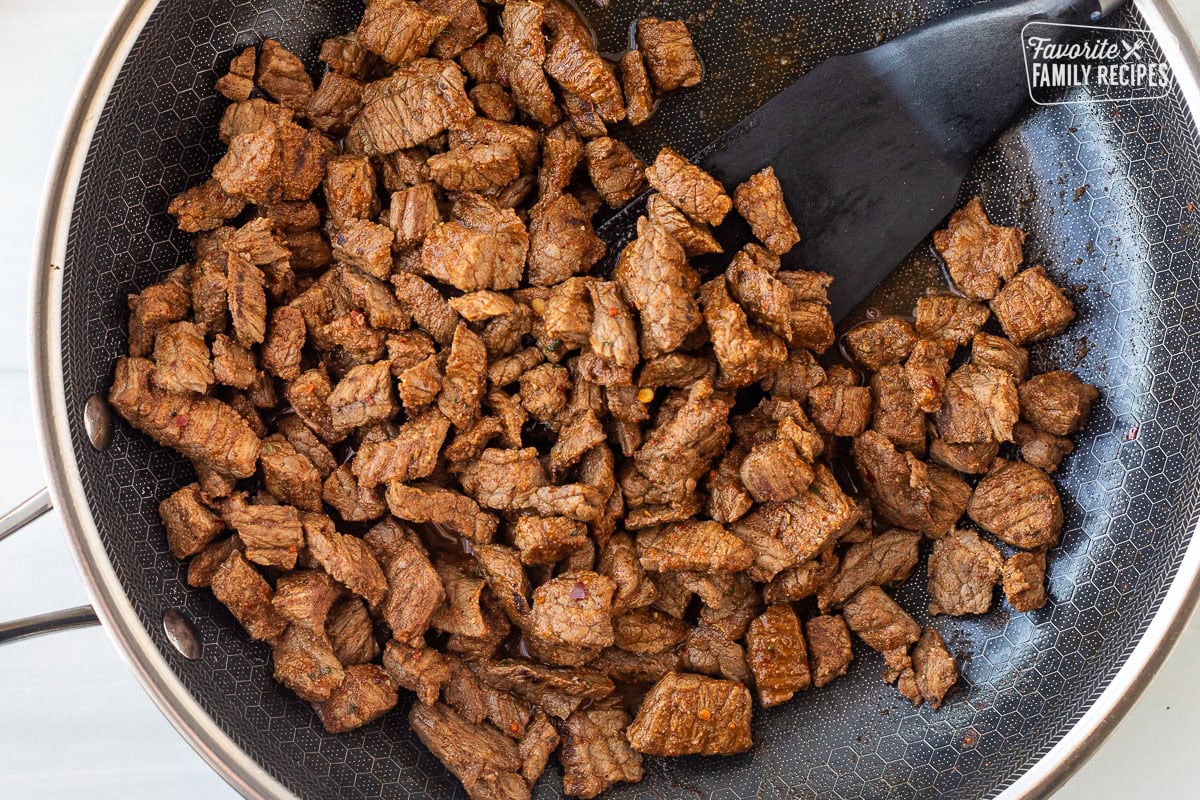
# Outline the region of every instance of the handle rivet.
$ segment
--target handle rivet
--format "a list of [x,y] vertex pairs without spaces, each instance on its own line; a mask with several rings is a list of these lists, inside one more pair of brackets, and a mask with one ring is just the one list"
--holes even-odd
[[199,638],[193,624],[175,609],[169,609],[163,613],[163,626],[169,640],[176,650],[186,658],[193,661],[201,657],[201,648]]
[[100,395],[92,395],[87,400],[84,410],[84,424],[86,433],[91,444],[96,450],[101,451],[107,448],[111,442],[112,418],[110,407]]

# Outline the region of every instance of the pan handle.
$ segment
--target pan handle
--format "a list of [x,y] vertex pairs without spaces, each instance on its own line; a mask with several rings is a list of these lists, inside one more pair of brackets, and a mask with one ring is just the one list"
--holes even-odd
[[[0,622],[0,645],[10,642],[42,634],[99,624],[99,620],[90,606],[82,606],[74,608],[21,619],[10,622]],[[0,541],[52,510],[52,501],[47,489],[43,488],[9,512],[0,517]]]

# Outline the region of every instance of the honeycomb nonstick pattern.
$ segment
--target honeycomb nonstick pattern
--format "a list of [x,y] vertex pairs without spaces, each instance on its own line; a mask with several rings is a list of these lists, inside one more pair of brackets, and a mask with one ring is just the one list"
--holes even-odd
[[[932,621],[961,660],[962,688],[940,712],[912,708],[879,679],[881,659],[860,647],[850,675],[781,708],[756,713],[754,752],[730,759],[647,760],[646,782],[613,790],[612,798],[830,798],[985,797],[998,793],[1056,743],[1104,689],[1144,631],[1169,586],[1196,522],[1200,455],[1197,439],[1200,375],[1198,248],[1190,206],[1200,182],[1198,134],[1177,87],[1163,100],[1044,108],[1032,111],[983,156],[963,195],[981,191],[993,216],[1029,230],[1028,256],[1071,289],[1081,318],[1061,341],[1034,348],[1037,367],[1065,366],[1103,389],[1103,400],[1058,481],[1066,504],[1066,530],[1051,560],[1048,606],[1032,615],[1013,614],[1002,604],[985,617]],[[63,278],[62,352],[67,408],[81,410],[89,394],[107,391],[115,358],[125,349],[126,296],[190,258],[187,238],[175,231],[164,209],[170,197],[203,179],[223,150],[214,133],[224,103],[210,88],[235,52],[266,37],[278,37],[317,70],[315,55],[321,37],[352,28],[362,11],[359,2],[238,0],[162,0],[128,56],[98,125],[79,185]],[[170,557],[156,512],[157,501],[193,477],[184,461],[119,424],[109,451],[93,451],[77,414],[71,422],[73,446],[91,509],[111,561],[146,630],[189,691],[234,741],[297,795],[308,798],[462,798],[461,788],[405,729],[406,702],[384,720],[346,736],[327,736],[308,707],[270,680],[268,647],[250,641],[210,593],[186,587],[183,566]],[[691,153],[822,58],[867,46],[964,3],[891,0],[877,3],[775,0],[638,2],[614,0],[606,10],[587,8],[607,50],[624,48],[631,20],[646,14],[687,19],[707,63],[707,79],[700,88],[668,99],[651,123],[626,137],[646,156],[668,141]],[[204,646],[201,660],[187,662],[166,642],[161,613],[174,607],[196,622]],[[926,624],[923,564],[899,597]],[[534,792],[539,799],[558,796],[559,777],[553,769]],[[1118,24],[1138,21],[1128,10]]]

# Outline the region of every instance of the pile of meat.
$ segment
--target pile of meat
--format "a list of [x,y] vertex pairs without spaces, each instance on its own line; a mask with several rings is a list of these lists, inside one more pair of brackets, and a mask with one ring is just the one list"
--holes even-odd
[[[682,23],[645,18],[617,66],[602,57],[584,21],[562,0],[510,0],[499,9],[469,0],[373,0],[355,32],[325,41],[320,54],[329,69],[316,84],[297,57],[272,40],[238,55],[217,88],[232,100],[219,129],[228,149],[206,182],[175,198],[169,211],[194,238],[195,259],[129,299],[129,356],[117,361],[110,402],[130,424],[191,459],[198,477],[159,506],[172,553],[188,562],[188,583],[210,589],[252,637],[270,645],[276,679],[311,704],[329,732],[351,731],[394,709],[400,688],[415,693],[409,725],[475,798],[525,798],[557,750],[566,795],[592,798],[616,783],[641,780],[643,755],[734,754],[751,748],[752,693],[767,708],[847,673],[853,633],[885,657],[885,678],[914,702],[938,706],[957,678],[954,660],[934,629],[923,628],[883,591],[911,574],[928,539],[931,613],[982,614],[999,580],[1017,610],[1043,605],[1045,554],[1062,528],[1062,506],[1049,473],[1068,452],[1097,392],[1064,371],[1029,377],[1025,344],[1061,332],[1074,315],[1070,303],[1039,267],[1020,271],[1022,233],[990,224],[977,200],[955,215],[936,241],[962,294],[922,298],[914,319],[872,319],[844,337],[859,369],[837,362],[824,273],[781,270],[780,259],[799,239],[770,168],[732,192],[669,149],[647,166],[607,128],[645,121],[661,93],[698,83],[702,66]],[[591,222],[602,205],[619,206],[653,188],[637,234],[609,278],[588,274],[606,251]],[[712,229],[736,208],[760,241],[732,254],[726,273],[704,283],[688,257],[722,252]],[[830,466],[843,453],[850,453],[862,493]],[[1009,557],[960,520],[964,517],[1017,551]],[[982,332],[993,313],[1006,336]]]

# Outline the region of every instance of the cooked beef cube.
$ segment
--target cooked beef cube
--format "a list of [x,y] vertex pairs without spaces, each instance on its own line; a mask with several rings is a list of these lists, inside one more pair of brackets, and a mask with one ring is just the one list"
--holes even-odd
[[781,187],[772,167],[769,166],[738,186],[734,194],[734,202],[739,214],[749,222],[753,233],[773,254],[780,255],[789,252],[801,239],[785,203]]
[[623,142],[605,136],[588,141],[585,149],[588,170],[592,183],[610,207],[620,208],[642,192],[646,184],[645,165]]
[[387,581],[377,562],[360,538],[337,532],[332,521],[322,514],[307,513],[302,518],[304,532],[312,559],[335,579],[355,593],[363,597],[371,607],[377,607],[383,601],[387,588]]
[[372,57],[368,50],[358,41],[357,36],[354,32],[326,39],[322,42],[319,53],[319,59],[327,64],[331,70],[337,71],[355,77],[364,77],[367,69],[371,62]]
[[[212,344],[212,375],[216,382],[244,390],[250,388],[255,381],[257,371],[254,356],[249,350],[223,334],[217,334]],[[162,366],[160,363],[158,371],[161,378]],[[164,333],[175,326],[170,326]]]
[[693,672],[726,679],[748,685],[754,680],[743,647],[731,639],[726,632],[702,624],[691,629],[688,635],[686,643],[680,652],[683,665]]
[[469,498],[453,491],[432,486],[408,486],[394,482],[389,484],[386,496],[389,508],[395,517],[417,523],[430,523],[443,526],[456,535],[464,536],[474,542],[483,543],[490,541],[496,530],[497,520],[493,515],[480,511],[479,505]]
[[450,670],[450,679],[443,689],[443,700],[470,721],[477,724],[486,719],[507,735],[515,739],[521,739],[532,714],[529,704],[506,691],[484,683],[470,667],[458,658],[449,658],[448,663]]
[[441,390],[443,377],[441,362],[438,356],[432,355],[421,362],[402,371],[397,379],[397,388],[401,402],[408,414],[417,413],[434,402]]
[[590,217],[572,194],[564,193],[556,196],[544,205],[540,204],[533,209],[529,228],[528,282],[535,286],[552,286],[567,280],[573,275],[588,271],[605,254],[605,245],[594,232]]
[[994,441],[951,444],[940,438],[935,437],[930,441],[929,456],[933,463],[967,474],[982,474],[987,472],[998,454],[1000,445]]
[[272,228],[285,233],[293,233],[313,230],[321,224],[321,213],[314,202],[310,200],[296,200],[294,201],[282,201],[264,206],[257,209],[260,217],[267,219]]
[[375,363],[357,366],[351,369],[334,388],[327,400],[330,411],[331,424],[337,429],[348,430],[393,418],[399,409],[393,388],[389,362],[380,361]]
[[715,355],[720,366],[719,384],[726,388],[742,388],[761,379],[772,372],[787,359],[787,349],[783,340],[769,332],[758,330],[748,322],[745,311],[729,297],[724,278],[717,278],[701,287],[701,300]]
[[763,591],[763,598],[766,603],[787,602],[794,602],[814,596],[830,581],[839,568],[839,559],[833,547],[828,546],[815,556],[802,564],[785,569],[772,578]]
[[[505,387],[515,382],[528,371],[545,361],[545,354],[538,347],[528,347],[508,357],[498,359],[489,368],[488,379],[493,387]],[[524,414],[526,410],[518,401],[517,407]],[[516,445],[517,441],[511,441],[508,445]]]
[[506,447],[519,449],[522,445],[522,430],[528,418],[527,413],[521,405],[519,397],[514,397],[498,390],[493,390],[488,394],[487,401],[488,405],[501,423],[501,443]]
[[467,429],[459,432],[451,443],[447,445],[443,452],[443,456],[450,462],[458,462],[474,460],[485,450],[491,441],[503,433],[503,424],[497,417],[480,417]]
[[1054,544],[1062,531],[1063,513],[1060,497],[1052,481],[1043,471],[1032,465],[998,458],[987,475],[977,485],[967,508],[968,516],[982,528],[1007,543],[1023,549],[1034,550]]
[[921,627],[900,606],[879,587],[868,585],[846,603],[843,613],[845,621],[851,630],[871,648],[883,654],[888,667],[884,677],[887,682],[894,682],[904,668],[911,671],[907,649],[921,637]]
[[990,609],[995,585],[999,581],[1002,561],[999,551],[971,530],[957,530],[951,534],[935,541],[928,563],[929,579],[928,586],[931,598],[929,609],[931,615],[943,614],[960,615],[985,613]]
[[547,128],[554,125],[562,118],[555,96],[541,64],[509,46],[503,54],[502,69],[506,75],[516,105],[532,119]]
[[502,734],[488,723],[473,725],[447,705],[440,703],[429,705],[418,703],[413,705],[409,713],[409,724],[420,741],[460,780],[470,796],[479,800],[505,798],[529,800],[529,790],[519,773],[522,763],[516,742]]
[[723,252],[721,245],[716,239],[710,226],[705,223],[694,221],[658,193],[653,193],[647,201],[647,215],[653,221],[662,225],[682,246],[687,256],[693,256]]
[[479,114],[490,119],[502,122],[512,122],[516,114],[516,106],[514,101],[505,89],[499,83],[487,83],[476,85],[468,93]]
[[626,117],[630,125],[637,126],[647,121],[654,111],[655,99],[642,53],[636,49],[627,50],[620,60],[620,75],[626,108]]
[[491,629],[482,607],[482,594],[486,584],[477,574],[475,563],[466,557],[450,552],[439,554],[435,563],[435,568],[444,588],[446,601],[436,609],[430,619],[430,627],[446,633],[475,638],[487,637]]
[[758,530],[759,534],[781,539],[786,549],[793,553],[797,564],[815,556],[830,542],[850,528],[859,518],[858,510],[848,496],[844,494],[827,468],[818,464],[814,470],[814,478],[808,489],[792,500],[766,503],[756,508],[743,518],[739,524]]
[[735,572],[746,569],[754,560],[753,553],[746,544],[718,523],[709,521],[679,523],[669,526],[647,547],[640,553],[640,560],[643,568],[653,571],[677,571],[681,570]]
[[816,353],[824,353],[833,344],[835,339],[833,322],[827,304],[813,301],[795,299],[792,304],[791,313],[791,324],[793,332],[793,345],[811,350]]
[[853,658],[849,633],[845,620],[839,615],[813,617],[805,622],[811,665],[813,687],[820,688],[830,683],[833,679],[846,673]]
[[[210,335],[226,330],[228,309],[227,298],[226,256],[223,252],[217,261],[207,257],[199,259],[192,270],[191,297],[193,309],[193,321],[198,324]],[[134,336],[137,330],[136,315],[131,313],[130,326],[130,354],[145,353],[150,346],[153,333],[142,328],[140,335]],[[143,350],[143,342],[138,341],[143,335],[146,339]],[[183,313],[187,314],[185,305]]]
[[812,468],[797,453],[792,442],[783,439],[754,446],[742,462],[739,473],[742,484],[757,503],[793,499],[808,488],[813,478]]
[[287,621],[271,606],[272,592],[271,587],[244,557],[240,551],[233,550],[211,576],[211,586],[214,596],[226,606],[251,637],[260,640],[270,640],[282,634],[287,626]]
[[285,380],[294,380],[299,377],[301,356],[306,336],[306,327],[302,313],[296,308],[289,306],[281,306],[271,310],[260,353],[263,367],[272,374]]
[[260,205],[281,200],[305,200],[319,186],[324,174],[327,157],[319,133],[306,130],[292,123],[275,124],[268,122],[253,132],[236,136],[230,141],[229,150],[213,169],[213,177],[219,181],[224,192]]
[[334,257],[338,260],[356,267],[366,273],[380,279],[388,278],[392,270],[391,246],[394,238],[394,232],[387,226],[365,220],[350,220],[331,239]]
[[504,186],[516,179],[521,174],[515,151],[510,144],[499,143],[457,148],[431,157],[428,162],[431,178],[445,189],[452,191],[479,191]]
[[851,597],[866,586],[887,586],[896,585],[908,579],[917,564],[921,535],[913,532],[896,529],[851,546],[846,552],[837,573],[819,592],[819,602],[822,612],[841,607]]
[[305,70],[303,63],[298,57],[281,46],[279,42],[273,39],[267,39],[262,45],[258,56],[257,73],[257,84],[266,94],[286,108],[295,111],[303,109],[307,104],[314,90],[312,80]]
[[303,112],[314,128],[332,134],[346,132],[361,109],[361,101],[363,86],[359,81],[332,70],[324,76],[316,90],[309,98]]
[[374,636],[373,623],[365,604],[359,597],[345,597],[334,605],[330,611],[326,624],[327,633],[335,655],[341,663],[347,666],[373,662],[379,655],[379,645]]
[[1009,373],[1018,384],[1023,381],[1029,370],[1029,356],[1027,351],[1006,338],[986,333],[980,333],[973,336],[970,363],[977,366],[987,366]]
[[395,707],[398,701],[398,689],[396,684],[383,668],[373,664],[348,666],[345,670],[345,678],[333,691],[327,700],[314,702],[313,706],[326,730],[331,733],[342,733],[359,728],[376,720]]
[[262,465],[264,484],[268,492],[281,501],[307,511],[319,511],[321,507],[321,476],[308,457],[302,454],[281,434],[274,434],[263,440],[260,449],[260,461]]
[[632,370],[639,362],[639,353],[636,328],[629,309],[622,298],[616,282],[595,281],[589,284],[593,308],[593,320],[589,340],[593,352],[623,369]]
[[571,182],[574,173],[584,157],[584,145],[578,133],[570,122],[564,122],[552,128],[544,134],[542,146],[542,160],[538,174],[540,197],[548,199],[562,193]]
[[423,546],[413,537],[397,537],[391,545],[391,553],[384,566],[387,589],[381,614],[398,642],[411,642],[419,640],[428,628],[433,614],[447,597],[441,578],[434,569]]
[[543,363],[523,373],[520,378],[522,405],[533,418],[543,421],[548,421],[558,416],[566,406],[571,385],[569,373],[565,368]]
[[539,706],[552,716],[565,719],[586,700],[602,700],[614,692],[614,684],[605,675],[590,668],[559,669],[524,660],[509,659],[497,661],[475,661],[471,666],[486,684],[509,691]]
[[423,332],[409,330],[400,334],[388,335],[386,345],[393,374],[397,376],[405,370],[417,365],[429,357],[436,354],[436,348],[433,339]]
[[855,439],[853,450],[857,470],[876,513],[889,523],[912,530],[931,531],[933,527],[931,512],[932,492],[928,475],[929,467],[908,452],[898,451],[890,441],[876,431],[867,431]]
[[621,86],[614,72],[594,48],[590,35],[585,40],[568,35],[555,36],[546,54],[544,65],[545,72],[567,91],[595,105],[606,122],[617,122],[625,118],[625,109]]
[[430,706],[436,703],[443,686],[449,682],[451,675],[449,666],[444,656],[439,652],[421,643],[415,647],[395,639],[388,643],[383,652],[382,665],[389,675],[399,686],[414,692],[422,705]]
[[287,247],[291,254],[290,265],[296,270],[314,270],[327,266],[332,260],[332,250],[325,236],[319,231],[311,230],[308,231],[289,232],[286,236]]
[[1019,268],[1023,259],[1022,246],[1026,234],[1020,228],[991,225],[979,197],[975,197],[965,206],[952,214],[947,228],[933,233],[933,244],[943,258],[956,285],[970,298],[978,300],[989,300],[996,296],[1003,282],[1012,278]]
[[916,396],[911,390],[906,379],[905,368],[898,365],[891,365],[883,368],[871,378],[871,387],[874,409],[872,427],[892,440],[898,447],[920,454],[924,454],[926,443],[925,418],[918,406]]
[[1010,375],[994,368],[967,364],[954,371],[947,379],[943,403],[935,418],[938,435],[950,444],[994,441],[1005,442],[1012,440],[1012,429],[1019,417],[1019,404],[1017,388]]
[[428,183],[421,183],[392,194],[388,218],[388,223],[395,233],[395,245],[402,249],[416,246],[422,243],[428,234],[441,220],[432,184]]
[[1025,422],[1019,422],[1014,428],[1014,440],[1019,447],[1022,460],[1049,473],[1054,472],[1061,463],[1063,459],[1074,451],[1074,445],[1069,439],[1044,432]]
[[1047,555],[1043,552],[1030,553],[1018,552],[1007,558],[1002,567],[1002,579],[1004,592],[1011,606],[1019,612],[1029,612],[1043,607],[1047,599],[1045,584]]
[[246,203],[242,198],[228,194],[223,190],[219,181],[210,178],[202,184],[192,187],[174,198],[168,206],[168,212],[176,219],[179,229],[190,234],[215,229],[241,213]]
[[200,552],[226,528],[224,522],[205,505],[199,484],[192,483],[171,494],[159,504],[159,514],[164,526],[171,551],[176,558],[183,559]]
[[630,716],[621,709],[594,708],[575,712],[568,718],[562,728],[562,747],[559,755],[563,766],[563,793],[569,797],[594,798],[619,782],[637,783],[643,778],[642,756],[631,749],[625,735],[630,723]]
[[203,394],[215,380],[203,331],[197,324],[186,322],[176,322],[165,327],[156,334],[153,354],[155,366],[151,381],[160,389],[167,392],[182,393],[193,392]]
[[990,313],[987,307],[970,299],[954,295],[931,295],[917,299],[916,310],[916,332],[921,338],[947,341],[959,346],[967,345],[988,320]]
[[[485,325],[480,335],[484,342],[490,358],[499,359],[515,354],[525,345],[526,337],[538,338],[534,323],[534,315],[531,307],[519,302],[512,313],[501,317],[494,318]],[[539,360],[549,359],[556,361],[561,360],[563,354],[548,342],[539,341],[535,347],[540,353]]]
[[529,785],[533,786],[543,773],[551,755],[558,748],[560,738],[554,725],[546,714],[537,711],[529,724],[519,746],[519,754],[522,761],[521,774]]
[[613,580],[616,588],[612,606],[614,614],[622,614],[632,609],[645,607],[653,603],[657,596],[657,590],[644,571],[638,559],[635,545],[628,533],[618,532],[611,537],[601,550],[597,567],[597,571]]
[[826,383],[811,388],[808,393],[807,404],[809,414],[817,429],[824,433],[835,436],[857,436],[867,429],[872,413],[872,396],[869,388],[830,383]]
[[353,474],[349,464],[344,464],[332,472],[323,484],[320,496],[326,503],[336,510],[343,520],[349,522],[360,522],[380,518],[387,510],[382,490],[377,487],[369,489],[360,486]]
[[219,125],[219,139],[228,145],[236,136],[257,131],[268,122],[277,125],[294,121],[294,113],[290,110],[262,98],[253,98],[246,101],[232,103],[226,108]]
[[577,551],[587,543],[587,527],[580,522],[563,517],[551,517],[547,518],[528,515],[521,515],[512,529],[513,544],[520,550],[520,558],[523,564],[553,564],[570,554]]
[[361,140],[367,155],[388,155],[417,146],[448,129],[456,129],[467,125],[474,116],[474,109],[464,89],[465,77],[454,62],[423,59],[402,67],[387,77],[364,87],[364,107],[350,129],[350,137]]
[[528,233],[524,224],[511,209],[502,209],[481,196],[467,194],[455,205],[453,221],[438,224],[427,236],[422,254],[422,264],[430,276],[463,291],[482,289],[508,290],[517,288],[523,273],[529,242]]
[[386,191],[395,192],[424,183],[429,183],[427,160],[430,154],[424,147],[407,148],[385,155],[375,157],[373,164],[377,165],[379,174]]
[[991,307],[1005,334],[1015,345],[1023,345],[1061,334],[1075,317],[1075,312],[1070,301],[1059,287],[1046,277],[1043,267],[1039,266],[1021,272],[1006,283],[1003,290],[992,300]]
[[662,93],[684,87],[693,87],[702,80],[703,69],[686,25],[681,21],[661,21],[652,17],[639,19],[636,29],[637,47],[644,53],[648,70],[656,88]]
[[595,413],[589,410],[581,414],[573,415],[560,429],[557,440],[551,449],[548,464],[553,478],[557,480],[571,467],[581,459],[586,452],[606,442],[606,433]]
[[487,373],[487,354],[482,340],[461,322],[455,331],[446,365],[438,402],[438,409],[449,418],[460,431],[466,429],[479,414]]
[[774,398],[780,400],[793,400],[805,402],[811,389],[825,382],[826,376],[824,370],[809,350],[801,348],[789,350],[787,360],[772,374],[763,379],[762,386]]
[[248,99],[254,88],[253,78],[255,74],[256,60],[256,49],[252,46],[246,48],[238,55],[232,59],[228,73],[217,80],[214,87],[218,92],[230,100],[243,101]]
[[293,627],[300,627],[320,637],[326,635],[326,622],[331,609],[344,591],[322,570],[299,570],[282,575],[277,579],[272,604],[276,611],[288,619]]
[[710,380],[716,376],[712,362],[704,357],[687,355],[680,353],[670,353],[647,361],[639,372],[638,387],[654,389],[663,387],[678,388],[685,388],[699,380],[706,378]]
[[496,82],[505,78],[501,63],[505,48],[504,41],[497,33],[489,33],[474,45],[459,55],[458,61],[471,78],[477,83]]
[[488,586],[503,611],[513,624],[525,626],[530,608],[530,584],[519,555],[515,549],[496,544],[474,546],[474,551]]
[[297,417],[293,415],[289,415],[276,420],[275,425],[278,432],[285,436],[299,454],[303,454],[314,466],[322,478],[326,477],[337,467],[337,463],[329,449],[323,445],[315,434]]
[[285,394],[295,413],[325,442],[333,443],[344,438],[343,434],[333,429],[330,423],[328,406],[326,401],[333,388],[324,369],[312,369],[301,374],[298,378],[287,385]]
[[227,275],[228,303],[236,339],[241,344],[245,346],[262,343],[265,337],[266,317],[266,297],[263,272],[240,255],[230,254],[228,262]]
[[917,341],[912,325],[908,321],[898,317],[886,317],[882,319],[866,322],[856,326],[847,333],[845,339],[847,347],[853,357],[864,367],[872,371],[877,371],[888,365],[902,363],[909,355]]
[[649,609],[635,609],[614,618],[615,646],[632,653],[655,654],[671,650],[684,641],[687,637],[689,629],[685,623],[660,611]]
[[154,368],[152,363],[143,359],[122,357],[118,360],[108,401],[131,425],[148,434],[159,443],[176,449],[198,465],[203,465],[237,478],[249,477],[254,473],[259,449],[259,440],[250,427],[230,406],[210,398],[162,391],[149,385]]
[[[678,349],[688,335],[700,325],[703,318],[694,294],[699,287],[699,276],[688,264],[683,249],[664,227],[645,218],[638,219],[638,238],[624,249],[612,276],[630,303],[639,311],[642,327],[642,353],[645,358],[654,358]],[[734,323],[740,321],[744,324],[744,314],[739,317],[726,295],[714,310]],[[725,294],[714,288],[713,293]]]
[[516,302],[506,294],[483,290],[466,294],[459,297],[449,299],[449,304],[465,319],[471,322],[478,322],[513,313],[516,308]]
[[669,148],[663,148],[659,153],[654,164],[645,170],[646,179],[654,189],[693,220],[713,225],[719,225],[733,206],[733,202],[720,182]]
[[917,410],[923,412],[935,412],[940,409],[943,401],[943,393],[949,371],[950,347],[942,340],[921,339],[917,341],[903,366],[902,382],[906,384]]
[[329,222],[334,229],[340,229],[350,221],[356,219],[368,220],[373,218],[378,210],[378,199],[376,193],[376,174],[367,157],[354,155],[342,155],[329,159],[323,185]]
[[1070,372],[1057,370],[1032,377],[1018,387],[1021,415],[1040,431],[1059,436],[1067,436],[1079,430],[1085,425],[1093,404],[1100,393],[1092,386],[1081,381]]
[[972,493],[971,487],[954,471],[931,464],[926,467],[931,496],[930,513],[931,525],[923,531],[928,536],[935,539],[945,535],[951,531],[965,512]]
[[397,297],[406,310],[411,314],[418,325],[443,346],[450,345],[460,323],[460,318],[437,289],[417,276],[398,272],[391,279]]
[[357,39],[367,49],[393,64],[404,64],[427,54],[434,41],[449,24],[448,17],[431,13],[410,0],[383,0],[377,3],[372,2],[368,7],[357,30]]
[[641,654],[633,653],[613,647],[604,649],[601,654],[590,662],[589,667],[602,672],[615,681],[627,684],[642,685],[652,685],[668,673],[682,669],[684,666],[678,652],[674,651],[656,654]]
[[328,699],[336,688],[346,679],[343,666],[337,659],[327,637],[296,625],[290,625],[284,633],[272,641],[272,656],[275,680],[289,688],[302,699],[314,702]]
[[476,0],[420,0],[422,7],[431,12],[448,17],[448,27],[433,41],[432,52],[438,59],[449,59],[458,56],[488,32],[488,22],[484,11]]
[[634,750],[650,755],[675,756],[695,754],[706,755],[731,755],[749,750],[752,745],[750,730],[751,702],[749,691],[740,683],[680,673],[670,673],[658,682],[646,695],[635,719],[628,729],[627,737]]
[[501,15],[505,41],[508,47],[539,65],[543,63],[546,55],[545,37],[543,32],[544,16],[543,4],[535,0],[515,0],[505,4]]
[[260,413],[248,396],[238,393],[232,393],[229,398],[229,404],[250,426],[256,436],[263,437],[267,435],[267,429]]
[[538,637],[572,646],[603,647],[613,644],[614,638],[612,623],[612,599],[617,585],[611,578],[588,571],[566,572],[535,589],[531,617],[532,632]]

